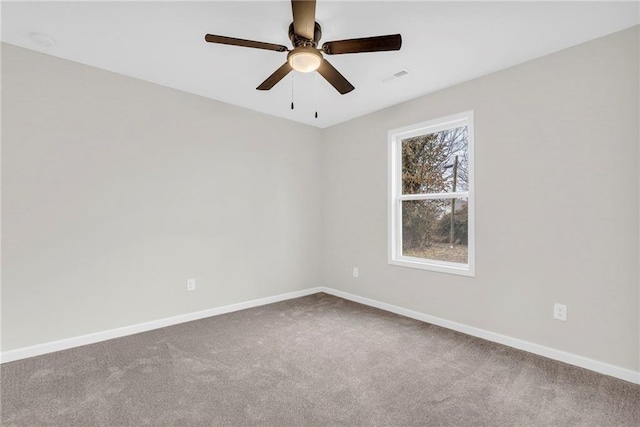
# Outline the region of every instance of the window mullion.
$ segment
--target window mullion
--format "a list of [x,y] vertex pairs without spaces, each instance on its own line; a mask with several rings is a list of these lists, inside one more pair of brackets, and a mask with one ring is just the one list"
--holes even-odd
[[469,191],[463,192],[436,193],[407,194],[398,195],[398,200],[402,201],[409,200],[418,200],[441,199],[446,199],[469,198]]

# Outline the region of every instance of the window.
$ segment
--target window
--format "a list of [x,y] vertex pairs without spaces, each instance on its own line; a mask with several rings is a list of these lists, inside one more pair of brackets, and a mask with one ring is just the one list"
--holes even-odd
[[390,131],[389,137],[389,264],[470,276],[474,276],[474,210],[473,165],[473,111],[459,114]]

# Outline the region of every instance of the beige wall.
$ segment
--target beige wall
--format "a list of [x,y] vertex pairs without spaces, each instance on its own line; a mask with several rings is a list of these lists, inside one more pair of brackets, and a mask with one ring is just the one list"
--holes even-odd
[[[3,183],[2,240],[2,347],[3,351],[292,291],[320,284],[321,171],[319,162],[321,130],[305,126],[8,45],[2,45],[2,179]],[[186,278],[197,278],[197,291],[186,293]]]
[[[638,211],[639,206],[638,81],[638,27],[603,38],[332,127],[326,131],[324,145],[324,285],[352,293],[638,371],[639,340]],[[387,265],[387,131],[391,129],[468,110],[475,110],[476,162],[476,278],[470,278]],[[553,302],[568,304],[568,322],[552,320]],[[359,266],[360,278],[351,278],[351,267]]]

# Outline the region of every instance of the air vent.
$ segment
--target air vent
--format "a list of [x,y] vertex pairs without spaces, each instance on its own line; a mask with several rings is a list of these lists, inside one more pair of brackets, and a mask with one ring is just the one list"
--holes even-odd
[[387,83],[394,80],[405,76],[409,74],[409,70],[405,68],[402,69],[396,72],[379,78],[379,80],[383,83]]

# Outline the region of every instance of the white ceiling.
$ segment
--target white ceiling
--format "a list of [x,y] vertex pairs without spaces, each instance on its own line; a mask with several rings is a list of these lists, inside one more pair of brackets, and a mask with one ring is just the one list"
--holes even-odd
[[[292,19],[289,1],[231,2],[2,2],[2,41],[30,49],[273,115],[320,127],[325,127],[632,26],[640,23],[639,2],[392,2],[338,1],[318,0],[317,20],[323,27],[323,41],[398,33],[403,35],[402,51],[328,56],[329,61],[357,88],[352,92],[341,96],[316,73],[293,73],[269,91],[258,91],[254,88],[286,60],[285,53],[205,43],[204,35],[208,33],[289,45],[287,30]],[[45,33],[57,41],[53,47],[40,46],[29,37],[32,32]],[[378,79],[404,68],[410,71],[409,75],[386,84]],[[293,79],[295,110],[290,109],[292,86]],[[313,118],[316,104],[320,118]]]

